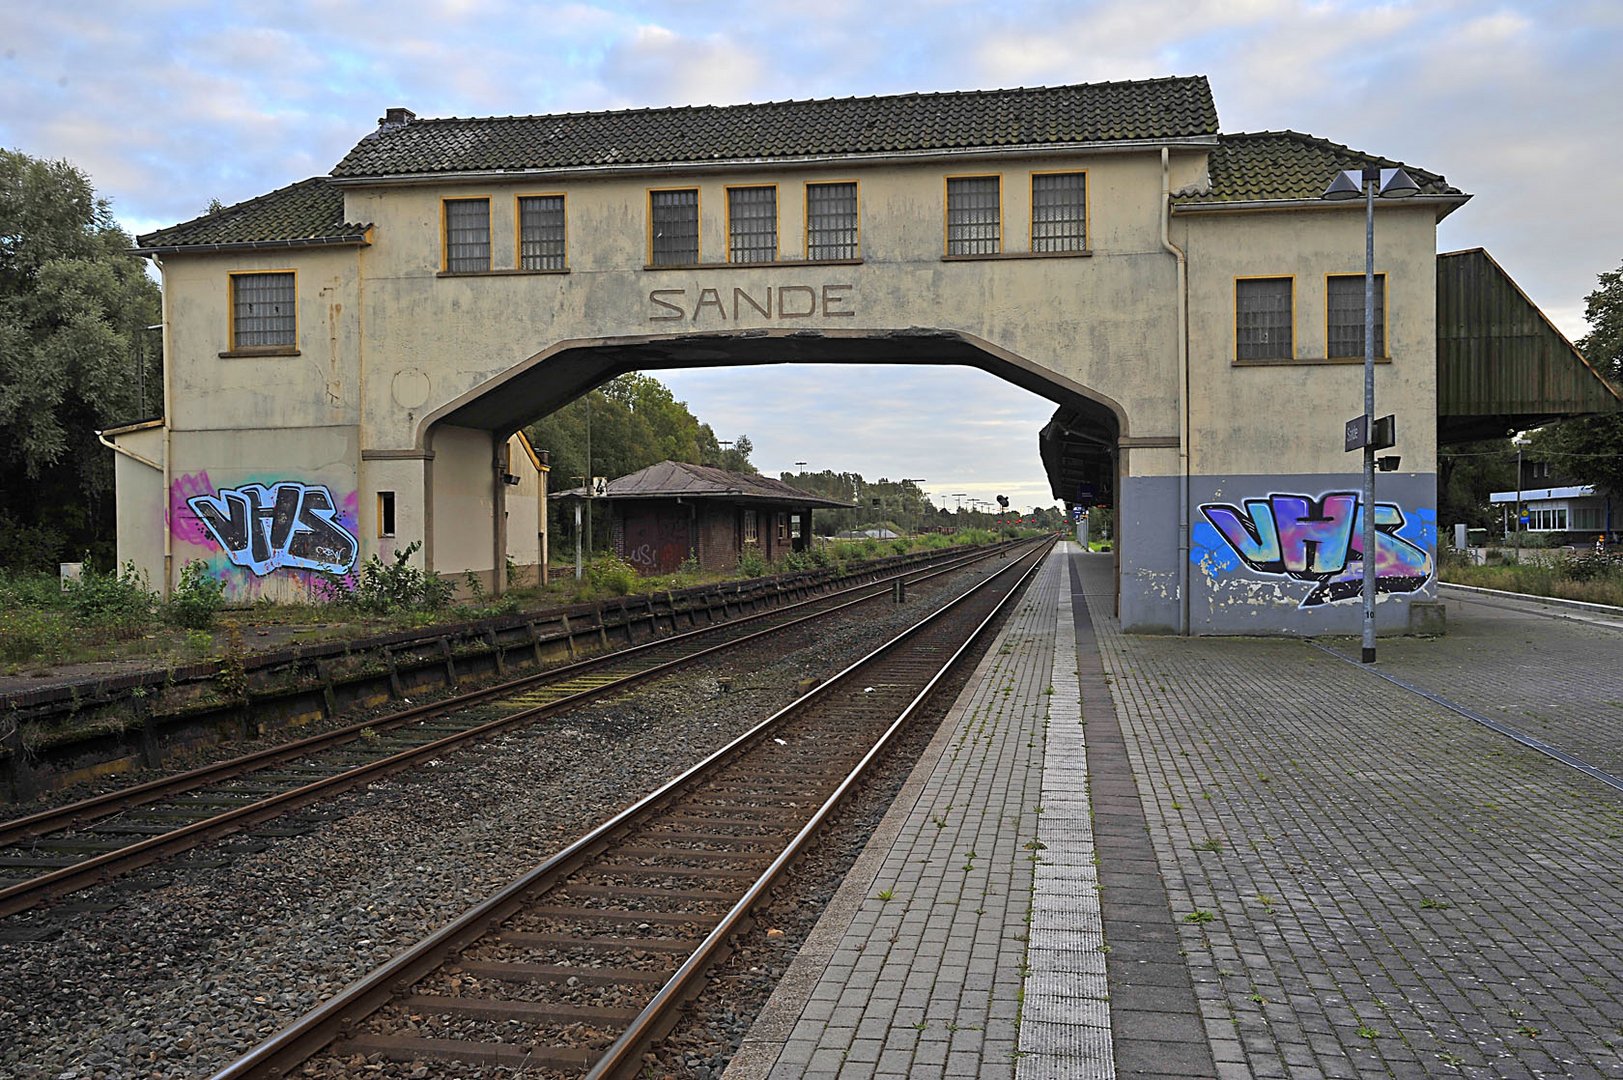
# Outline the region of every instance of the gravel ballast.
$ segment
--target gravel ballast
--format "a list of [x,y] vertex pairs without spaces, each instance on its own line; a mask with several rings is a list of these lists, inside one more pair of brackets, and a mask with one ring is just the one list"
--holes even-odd
[[[981,575],[965,570],[941,585],[915,586],[904,606],[882,601],[865,605],[834,628],[798,630],[701,668],[462,752],[293,817],[312,826],[306,835],[242,839],[150,868],[49,909],[0,920],[0,988],[0,1074],[22,1078],[194,1077],[209,1074],[335,992],[791,700],[799,680],[829,676]],[[785,936],[749,940],[662,1059],[663,1073],[710,1076],[749,1023],[749,1000],[764,1000],[795,938],[815,920],[815,905],[796,901],[781,914]],[[842,843],[807,858],[799,873],[818,890],[832,891]],[[883,812],[878,783],[844,816],[857,823]],[[34,930],[45,940],[17,940]]]

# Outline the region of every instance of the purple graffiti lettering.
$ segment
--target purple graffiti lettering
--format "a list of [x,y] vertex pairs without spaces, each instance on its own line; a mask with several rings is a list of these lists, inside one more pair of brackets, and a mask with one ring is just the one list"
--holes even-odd
[[[1271,494],[1265,499],[1245,499],[1242,509],[1223,503],[1203,504],[1199,509],[1237,557],[1254,572],[1314,583],[1314,587],[1299,603],[1304,609],[1361,595],[1363,567],[1363,510],[1357,493],[1335,492],[1315,498],[1297,494]],[[1412,593],[1422,588],[1433,574],[1430,553],[1397,534],[1406,521],[1397,504],[1376,503],[1376,590],[1383,593]]]
[[257,483],[192,497],[187,502],[211,537],[222,546],[230,562],[261,577],[279,569],[314,570],[341,575],[353,569],[359,550],[358,541],[339,521],[330,491],[324,486],[307,485],[294,481],[283,481],[268,487]]

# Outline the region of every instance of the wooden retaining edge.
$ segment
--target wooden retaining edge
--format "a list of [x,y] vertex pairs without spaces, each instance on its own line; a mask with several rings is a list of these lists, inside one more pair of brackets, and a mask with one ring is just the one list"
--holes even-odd
[[248,654],[241,659],[246,686],[242,697],[226,698],[219,683],[222,665],[218,659],[171,669],[136,672],[0,696],[0,800],[13,802],[92,776],[160,766],[177,752],[290,727],[418,693],[454,688],[466,679],[502,678],[543,665],[551,655],[565,660],[610,647],[613,638],[634,644],[685,623],[689,629],[894,572],[934,554],[926,552],[874,560],[837,579],[826,570],[645,595],[640,606],[621,598],[616,606],[590,603],[336,642]]

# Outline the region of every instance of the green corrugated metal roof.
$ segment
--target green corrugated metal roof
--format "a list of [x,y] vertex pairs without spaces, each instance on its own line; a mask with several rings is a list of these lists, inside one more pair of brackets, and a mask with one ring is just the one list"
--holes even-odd
[[1471,249],[1437,256],[1437,344],[1439,441],[1446,444],[1504,435],[1558,419],[1623,410],[1623,396],[1606,382],[1484,249]]

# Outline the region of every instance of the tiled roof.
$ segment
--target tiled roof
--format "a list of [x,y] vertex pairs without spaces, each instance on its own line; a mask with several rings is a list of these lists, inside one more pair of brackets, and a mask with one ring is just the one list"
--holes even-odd
[[1463,195],[1441,175],[1383,157],[1367,154],[1333,142],[1291,131],[1222,135],[1209,158],[1210,190],[1204,193],[1174,196],[1175,205],[1311,199],[1318,200],[1338,170],[1361,169],[1366,163],[1386,167],[1403,167],[1420,187],[1422,195]]
[[901,95],[515,117],[422,119],[386,124],[360,141],[332,171],[335,178],[357,178],[430,173],[784,159],[808,156],[934,151],[1214,136],[1218,120],[1207,79],[1196,76],[1038,88]]
[[[777,503],[792,503],[799,506],[846,507],[850,504],[820,497],[763,475],[732,472],[715,467],[670,461],[664,461],[610,481],[602,498],[709,497],[724,497],[731,500],[765,500]],[[554,497],[584,497],[585,488],[556,492]]]
[[344,194],[325,177],[314,177],[200,217],[137,238],[138,251],[159,253],[175,249],[228,248],[280,245],[292,246],[363,242],[368,226],[344,222]]

